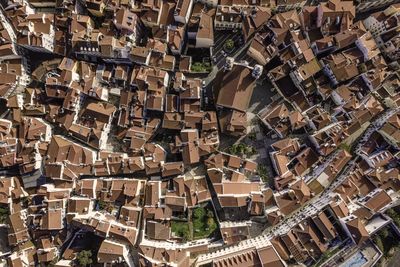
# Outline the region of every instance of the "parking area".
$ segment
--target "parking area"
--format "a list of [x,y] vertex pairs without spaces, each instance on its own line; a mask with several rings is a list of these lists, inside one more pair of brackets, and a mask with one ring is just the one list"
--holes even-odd
[[[226,56],[233,55],[240,49],[243,44],[243,36],[241,31],[239,30],[234,31],[232,30],[226,30],[222,31],[217,31],[215,32],[214,41],[214,47],[212,48],[213,64],[218,67],[219,70],[223,65],[224,65]],[[234,46],[233,50],[228,53],[227,54],[225,50],[224,52],[224,48],[225,42],[230,39],[234,40]]]

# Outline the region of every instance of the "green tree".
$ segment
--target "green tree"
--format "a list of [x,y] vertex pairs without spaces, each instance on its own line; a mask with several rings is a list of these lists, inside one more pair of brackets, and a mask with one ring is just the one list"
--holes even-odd
[[104,210],[110,213],[113,211],[113,206],[108,202],[102,201],[104,200],[99,200],[98,203],[98,207],[100,210]]
[[234,41],[231,39],[227,39],[225,43],[225,48],[228,50],[232,50],[234,47]]
[[213,218],[209,217],[207,220],[207,226],[210,230],[213,226],[214,224],[215,223]]
[[247,136],[250,140],[255,141],[256,139],[256,133],[254,132],[250,132]]
[[388,216],[393,217],[394,214],[395,216],[395,211],[391,208],[392,209],[388,209],[386,213],[387,213]]
[[389,232],[387,228],[383,228],[385,229],[381,230],[379,236],[383,239],[384,239],[388,238],[389,234]]
[[212,68],[211,64],[208,62],[203,63],[201,62],[196,62],[191,65],[191,71],[196,72],[210,72]]
[[195,208],[193,211],[193,215],[196,219],[200,219],[204,217],[206,214],[206,212],[204,208],[198,207],[200,208]]
[[244,144],[240,143],[239,145],[238,143],[238,150],[240,151],[238,151],[240,155],[241,155],[245,154],[246,150],[246,146]]
[[258,174],[264,183],[270,183],[269,178],[266,166],[259,164],[257,168],[257,170]]
[[379,249],[384,253],[384,246],[381,238],[379,237],[381,236],[376,236],[375,241],[376,244]]
[[235,144],[233,145],[229,148],[229,153],[235,155],[238,153],[237,148],[237,147]]
[[248,146],[245,148],[245,152],[246,156],[250,157],[251,156],[255,154],[256,153],[256,149],[252,146]]
[[190,240],[190,235],[189,231],[184,231],[182,234],[182,238],[183,242],[186,242]]
[[93,263],[92,258],[92,252],[89,250],[82,250],[82,251],[78,253],[77,257],[77,261],[79,264],[79,266],[88,266],[92,264]]
[[250,156],[255,154],[256,153],[256,149],[252,146],[249,146],[245,144],[241,143],[237,144],[233,144],[228,150],[230,154],[234,155],[243,156],[243,155]]
[[393,209],[389,209],[388,211],[387,209],[387,215],[392,218],[393,222],[397,225],[396,226],[400,227],[400,217],[398,213]]
[[363,73],[368,71],[367,65],[365,63],[361,63],[358,67],[359,72]]
[[102,210],[106,209],[107,205],[103,200],[99,200],[98,203],[98,207],[101,211]]

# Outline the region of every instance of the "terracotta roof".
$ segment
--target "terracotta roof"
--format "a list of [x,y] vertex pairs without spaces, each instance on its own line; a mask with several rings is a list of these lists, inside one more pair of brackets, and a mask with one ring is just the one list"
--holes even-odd
[[174,175],[178,175],[183,173],[184,171],[184,166],[183,162],[167,162],[169,163],[164,163],[162,167],[162,176],[164,177]]
[[147,221],[146,224],[146,235],[151,239],[162,240],[166,240],[170,238],[171,230],[169,223],[162,223],[154,221]]
[[42,218],[40,226],[41,226],[41,229],[46,230],[59,230],[63,228],[63,224],[62,211],[61,209],[56,209],[58,210],[48,210]]
[[246,67],[239,65],[235,65],[232,70],[225,74],[221,81],[220,88],[217,99],[216,104],[223,107],[230,108],[245,112],[247,110],[253,91],[255,84],[255,80],[252,76],[251,70]]
[[279,257],[277,253],[272,246],[268,246],[270,247],[265,247],[257,250],[261,263],[264,266],[278,267],[282,267],[285,266],[284,264]]
[[364,205],[370,209],[375,212],[379,211],[380,209],[389,204],[392,202],[392,198],[387,194],[385,190],[381,190],[366,201]]
[[369,239],[369,235],[365,227],[365,226],[359,218],[352,216],[346,220],[345,219],[345,223],[351,235],[351,237],[357,245],[360,245],[365,241]]
[[233,226],[227,225],[223,225],[220,229],[222,237],[226,245],[231,245],[239,242],[248,238],[249,238],[250,234],[249,232],[249,228],[247,225],[239,226],[231,225]]
[[108,263],[112,264],[114,262],[118,261],[122,258],[124,257],[124,245],[110,240],[105,239],[101,244],[97,255],[97,261],[100,263]]
[[68,204],[67,212],[70,213],[86,214],[88,213],[90,208],[91,202],[89,198],[72,198],[68,199]]

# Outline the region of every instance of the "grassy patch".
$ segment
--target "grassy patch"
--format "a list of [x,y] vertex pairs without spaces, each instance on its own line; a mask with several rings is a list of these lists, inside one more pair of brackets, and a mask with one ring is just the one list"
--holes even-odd
[[189,224],[186,222],[176,221],[172,221],[171,224],[171,229],[174,234],[179,237],[180,237],[185,241],[187,241],[191,239],[190,231],[189,228]]
[[171,230],[175,236],[181,237],[184,242],[191,240],[206,238],[212,236],[217,228],[217,224],[215,220],[213,211],[211,209],[199,207],[192,210],[192,222],[172,221],[171,224]]
[[213,234],[216,229],[217,229],[217,225],[215,221],[213,212],[204,208],[200,207],[193,209],[193,238],[195,239],[199,239],[208,237]]
[[191,71],[196,72],[211,72],[212,68],[211,64],[207,62],[204,63],[200,62],[196,62],[191,65]]
[[244,143],[240,143],[238,144],[234,144],[230,147],[228,148],[228,152],[231,154],[239,156],[247,155],[245,156],[249,157],[257,153],[257,152],[256,148],[250,145],[242,144]]

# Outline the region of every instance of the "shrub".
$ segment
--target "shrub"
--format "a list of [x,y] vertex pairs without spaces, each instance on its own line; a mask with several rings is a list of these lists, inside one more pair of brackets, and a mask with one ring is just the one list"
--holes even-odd
[[207,224],[208,228],[212,228],[213,227],[215,223],[213,218],[211,217],[210,216],[207,220]]
[[393,222],[395,223],[397,227],[400,227],[400,216],[395,210],[391,209],[390,209],[388,210],[387,211],[387,215],[392,218]]
[[0,223],[4,223],[6,222],[9,215],[9,210],[6,208],[0,207]]
[[232,50],[234,47],[234,41],[231,39],[227,39],[225,43],[225,48],[228,50]]
[[208,210],[207,213],[207,217],[209,218],[213,218],[214,216],[213,212],[210,210]]
[[77,256],[77,261],[79,264],[79,266],[87,266],[93,263],[92,258],[92,252],[89,250],[84,250],[80,252],[79,252]]
[[363,73],[368,71],[368,69],[365,63],[361,63],[358,67],[359,72]]
[[204,208],[197,208],[193,210],[193,216],[197,219],[203,218],[206,214],[206,212]]
[[388,238],[389,234],[389,232],[387,228],[383,228],[385,229],[381,230],[379,236],[384,239]]
[[210,236],[217,229],[217,225],[215,221],[213,211],[205,208],[197,208],[193,210],[193,218],[192,222],[193,228],[193,235],[194,239],[205,238]]
[[256,133],[254,132],[250,132],[252,133],[249,133],[247,137],[251,140],[254,141],[256,140]]
[[257,168],[257,170],[258,174],[264,183],[270,183],[269,178],[266,166],[259,164]]
[[233,144],[228,150],[230,154],[241,156],[245,155],[248,156],[254,155],[257,151],[256,150],[253,146],[249,146],[242,143],[238,143],[240,144]]
[[379,249],[383,252],[384,252],[384,246],[382,240],[379,236],[376,236],[375,241],[376,244]]
[[256,154],[257,151],[256,150],[253,146],[247,146],[245,150],[245,153],[247,157],[249,157],[255,154]]
[[183,241],[185,242],[191,239],[190,236],[190,232],[189,225],[187,222],[173,221],[172,221],[171,225],[171,229],[173,233],[182,238]]
[[210,72],[212,68],[210,63],[206,62],[207,63],[196,62],[191,65],[191,71],[196,72]]
[[110,203],[106,202],[102,201],[104,200],[99,200],[98,202],[98,206],[99,210],[104,210],[110,213],[113,211],[113,207]]

